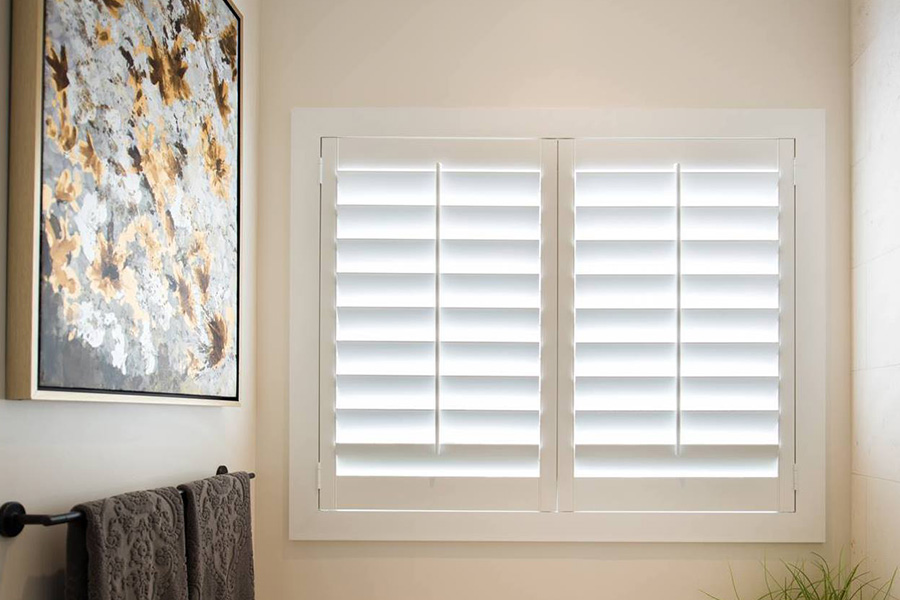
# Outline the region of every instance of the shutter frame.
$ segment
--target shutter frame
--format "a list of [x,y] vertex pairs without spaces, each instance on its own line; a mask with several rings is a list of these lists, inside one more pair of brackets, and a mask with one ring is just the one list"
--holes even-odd
[[[290,540],[387,540],[664,542],[822,542],[825,538],[825,399],[830,391],[822,372],[828,372],[826,314],[821,298],[827,295],[826,211],[822,210],[825,193],[825,114],[823,110],[546,110],[519,109],[293,109],[292,114],[290,277]],[[317,332],[309,329],[319,313],[318,291],[308,284],[318,274],[318,158],[321,138],[345,135],[430,135],[440,137],[481,137],[527,135],[555,137],[662,136],[793,137],[803,152],[803,180],[797,192],[797,262],[805,267],[797,275],[797,302],[805,307],[796,317],[797,345],[797,467],[803,470],[803,481],[797,493],[795,513],[579,513],[564,515],[549,513],[369,511],[319,511],[317,499],[315,447],[318,443]]]

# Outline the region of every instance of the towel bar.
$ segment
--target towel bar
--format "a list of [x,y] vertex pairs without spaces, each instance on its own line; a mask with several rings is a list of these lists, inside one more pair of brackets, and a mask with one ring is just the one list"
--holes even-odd
[[[26,525],[36,525],[51,526],[63,524],[78,520],[84,517],[83,513],[76,511],[52,515],[42,514],[29,515],[20,502],[5,502],[0,508],[0,537],[16,537]],[[216,474],[220,475],[229,473],[227,467],[223,465],[218,467]],[[255,478],[255,473],[250,472],[249,479]]]

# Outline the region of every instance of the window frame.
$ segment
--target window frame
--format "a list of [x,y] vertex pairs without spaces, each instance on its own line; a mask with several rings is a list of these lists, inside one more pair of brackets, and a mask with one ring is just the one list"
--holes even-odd
[[[429,109],[296,109],[292,110],[291,151],[289,425],[290,441],[289,538],[297,540],[519,541],[736,542],[823,542],[825,537],[825,323],[826,264],[825,255],[825,156],[824,111],[811,109],[759,110]],[[801,160],[795,160],[794,267],[795,303],[805,307],[794,315],[795,351],[794,368],[795,464],[782,466],[782,477],[791,476],[795,483],[795,510],[791,512],[722,512],[712,513],[396,511],[319,510],[320,369],[326,368],[320,358],[319,324],[320,308],[320,185],[324,185],[320,160],[322,139],[332,137],[607,138],[781,138],[794,140]],[[797,485],[797,472],[803,473],[802,485]],[[560,489],[560,504],[565,505],[564,490]],[[555,418],[568,418],[561,409]],[[565,386],[564,377],[559,377],[560,390]],[[560,175],[559,187],[568,185]]]

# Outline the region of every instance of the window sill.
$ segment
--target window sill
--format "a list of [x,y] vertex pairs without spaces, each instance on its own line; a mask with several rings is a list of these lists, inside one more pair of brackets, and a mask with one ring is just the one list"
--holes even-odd
[[759,543],[820,543],[825,541],[824,519],[817,514],[785,513],[639,513],[439,512],[355,511],[310,511],[296,511],[292,516],[290,534],[292,540],[378,541],[581,542],[734,542]]

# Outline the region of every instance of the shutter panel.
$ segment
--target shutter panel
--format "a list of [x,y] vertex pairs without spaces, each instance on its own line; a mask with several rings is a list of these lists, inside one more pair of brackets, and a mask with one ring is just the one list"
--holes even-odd
[[542,235],[541,142],[537,140],[454,140],[342,138],[324,145],[325,179],[334,178],[333,186],[323,181],[323,251],[334,253],[334,272],[323,272],[323,302],[333,302],[335,324],[332,338],[323,332],[323,356],[333,361],[333,373],[321,383],[333,392],[323,393],[323,415],[333,415],[333,437],[322,435],[323,509],[499,510],[538,510],[541,475],[541,373],[549,359],[542,356]]
[[574,375],[575,510],[702,511],[783,510],[783,485],[792,485],[778,474],[792,459],[792,432],[780,424],[792,409],[792,392],[780,376],[792,359],[789,332],[783,331],[781,308],[792,292],[792,282],[784,282],[781,266],[792,258],[792,242],[785,234],[784,223],[792,223],[793,190],[780,185],[786,172],[792,183],[792,147],[775,140],[580,140],[575,142],[575,212],[574,243],[575,326]]

